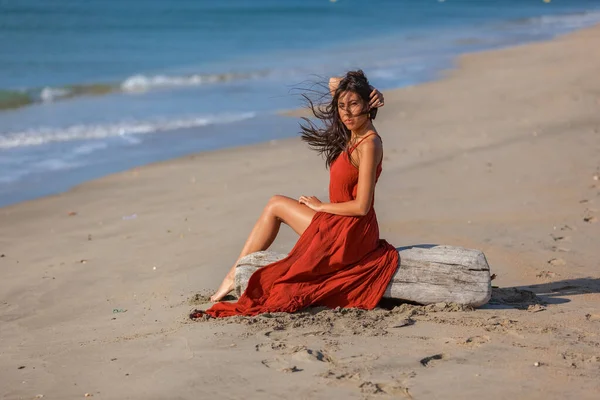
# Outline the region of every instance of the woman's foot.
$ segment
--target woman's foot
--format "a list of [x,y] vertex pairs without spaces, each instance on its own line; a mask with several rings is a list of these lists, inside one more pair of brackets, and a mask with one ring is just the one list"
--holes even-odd
[[224,297],[234,289],[234,279],[228,275],[224,280],[218,290],[210,297],[210,301],[213,302],[217,302],[221,301]]

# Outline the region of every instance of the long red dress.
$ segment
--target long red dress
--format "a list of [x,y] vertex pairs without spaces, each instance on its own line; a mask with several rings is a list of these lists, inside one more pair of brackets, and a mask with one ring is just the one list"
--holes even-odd
[[[375,212],[372,205],[367,215],[358,217],[336,215],[317,211],[309,225],[287,257],[257,270],[251,277],[246,290],[236,303],[219,302],[208,309],[205,314],[215,317],[227,317],[237,315],[250,316],[268,312],[294,312],[310,306],[317,306],[372,309],[378,304],[398,266],[398,253],[394,247],[379,237],[379,230]],[[343,151],[331,165],[329,191],[331,203],[349,202],[357,197],[358,170],[350,161],[347,153]],[[376,179],[380,176],[382,170],[381,161],[377,168]],[[359,142],[350,151],[354,151]]]

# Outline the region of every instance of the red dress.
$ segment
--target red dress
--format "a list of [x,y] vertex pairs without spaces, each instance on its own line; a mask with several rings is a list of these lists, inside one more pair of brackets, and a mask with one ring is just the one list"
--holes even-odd
[[[375,212],[372,205],[367,215],[358,217],[337,215],[318,211],[287,257],[257,270],[251,277],[246,290],[236,303],[219,302],[205,312],[214,317],[225,317],[237,315],[250,316],[268,312],[294,312],[310,306],[317,306],[372,309],[378,304],[398,266],[398,253],[394,247],[379,237],[379,230]],[[346,152],[342,152],[331,165],[329,191],[331,203],[349,202],[357,197],[358,169],[352,165]],[[377,168],[376,179],[381,175],[381,161]]]

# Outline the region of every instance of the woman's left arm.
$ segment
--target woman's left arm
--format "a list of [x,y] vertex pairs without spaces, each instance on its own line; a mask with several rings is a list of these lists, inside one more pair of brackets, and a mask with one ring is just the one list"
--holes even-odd
[[372,140],[366,140],[355,150],[359,152],[359,175],[356,199],[347,202],[339,203],[323,203],[313,196],[301,196],[299,202],[306,205],[317,212],[324,212],[332,214],[347,216],[363,216],[367,214],[372,206],[373,196],[375,188],[377,166],[383,154],[382,143],[376,135]]

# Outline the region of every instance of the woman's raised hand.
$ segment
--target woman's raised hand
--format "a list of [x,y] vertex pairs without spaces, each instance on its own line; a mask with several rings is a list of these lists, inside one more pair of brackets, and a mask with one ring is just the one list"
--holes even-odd
[[370,95],[370,102],[369,104],[370,108],[375,108],[382,107],[384,104],[384,97],[382,93],[377,89],[375,88],[371,88],[373,89]]

